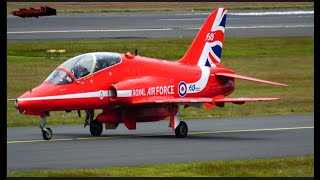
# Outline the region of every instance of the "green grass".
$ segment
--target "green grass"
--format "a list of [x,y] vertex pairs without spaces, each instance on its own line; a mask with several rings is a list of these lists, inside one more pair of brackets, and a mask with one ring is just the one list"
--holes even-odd
[[270,159],[242,160],[216,161],[181,163],[157,165],[147,165],[132,167],[117,167],[107,168],[87,169],[65,170],[46,170],[26,172],[8,172],[8,177],[178,177],[176,176],[185,177],[314,177],[314,156],[302,156],[300,157],[274,158]]
[[[233,70],[239,74],[288,84],[290,87],[280,87],[251,82],[240,80],[236,80],[236,90],[228,97],[279,97],[283,99],[279,101],[269,102],[247,103],[243,105],[226,104],[224,108],[215,107],[209,110],[204,109],[192,108],[181,109],[181,115],[183,119],[194,118],[207,118],[254,115],[283,114],[305,113],[314,112],[314,37],[278,37],[276,38],[226,38],[224,44],[222,55],[222,64],[226,67]],[[7,67],[8,71],[7,78],[7,98],[16,98],[26,91],[38,85],[59,65],[67,59],[71,57],[82,53],[98,51],[120,52],[125,53],[129,51],[133,52],[137,48],[139,49],[138,53],[142,56],[153,57],[163,59],[175,60],[180,58],[184,55],[192,41],[190,38],[174,39],[138,40],[104,40],[94,41],[90,40],[72,41],[14,42],[8,42],[7,59]],[[8,115],[7,122],[8,127],[14,126],[39,125],[39,117],[22,115],[17,113],[12,101],[8,101],[7,110]],[[69,113],[61,112],[51,112],[48,118],[48,124],[83,124],[83,118],[78,118],[76,112]],[[67,53],[62,56],[64,57],[47,59],[45,57],[45,53],[47,49],[65,49]]]

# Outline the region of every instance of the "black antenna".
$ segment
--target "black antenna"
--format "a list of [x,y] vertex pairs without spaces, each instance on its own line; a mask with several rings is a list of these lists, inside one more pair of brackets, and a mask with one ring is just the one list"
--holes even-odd
[[137,55],[138,49],[135,49],[135,55]]

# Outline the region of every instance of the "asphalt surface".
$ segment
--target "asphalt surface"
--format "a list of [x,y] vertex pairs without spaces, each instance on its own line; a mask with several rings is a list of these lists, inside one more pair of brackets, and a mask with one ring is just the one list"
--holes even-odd
[[199,161],[216,160],[248,159],[310,155],[314,155],[314,114],[290,115],[279,115],[208,119],[186,120],[189,127],[189,133],[187,137],[182,139],[175,138],[173,131],[168,126],[168,121],[164,121],[141,123],[137,123],[137,130],[128,131],[122,123],[116,130],[104,130],[103,134],[100,138],[91,137],[88,127],[84,128],[80,125],[50,126],[54,134],[53,139],[49,141],[43,141],[39,127],[15,127],[7,129],[7,165],[8,171],[27,171],[32,170],[55,169],[94,168],[102,167],[125,166]]
[[[16,17],[11,15],[7,16],[7,41],[14,41],[43,40],[59,40],[82,39],[135,39],[158,38],[172,38],[195,37],[210,12],[144,12],[140,13],[92,13],[88,14],[84,13],[74,14],[60,14],[53,16],[34,18],[24,18]],[[235,11],[229,10],[227,19],[225,37],[267,37],[290,36],[314,36],[314,17],[313,10],[309,10],[299,11],[295,10],[277,11]]]

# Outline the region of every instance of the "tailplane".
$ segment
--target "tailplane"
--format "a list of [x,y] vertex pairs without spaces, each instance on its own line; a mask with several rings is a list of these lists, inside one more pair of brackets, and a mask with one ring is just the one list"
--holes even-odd
[[221,59],[222,47],[224,38],[225,26],[227,13],[227,9],[223,8],[218,8],[210,14],[191,45],[184,57],[177,61],[184,64],[193,65],[203,66],[216,67],[222,67],[221,63],[220,65]]

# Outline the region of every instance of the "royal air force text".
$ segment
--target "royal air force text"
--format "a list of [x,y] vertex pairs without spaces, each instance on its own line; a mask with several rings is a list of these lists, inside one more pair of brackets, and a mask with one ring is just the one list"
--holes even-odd
[[167,95],[173,95],[174,93],[174,85],[170,85],[168,86],[159,86],[147,88],[141,88],[132,90],[132,96],[150,96]]

